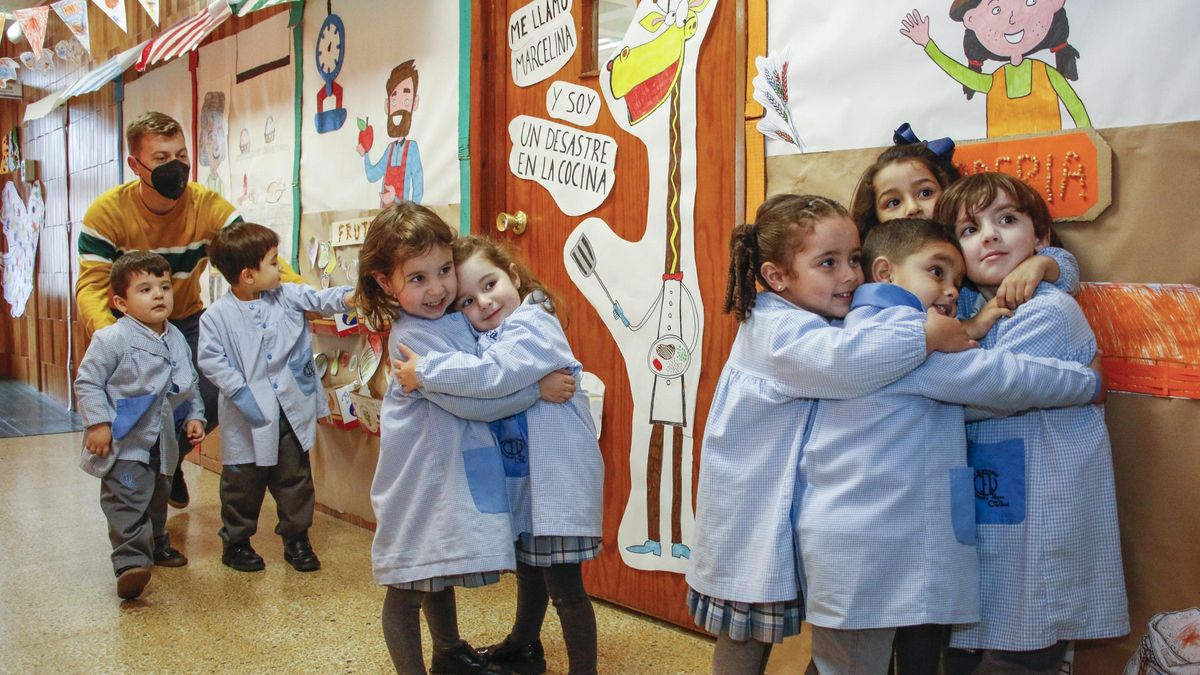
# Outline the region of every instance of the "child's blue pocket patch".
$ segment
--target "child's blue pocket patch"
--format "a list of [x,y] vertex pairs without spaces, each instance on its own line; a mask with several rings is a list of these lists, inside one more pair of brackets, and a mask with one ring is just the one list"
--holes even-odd
[[524,477],[529,475],[528,442],[528,428],[526,416],[523,412],[512,416],[492,422],[489,426],[499,445],[504,468],[504,475],[510,477]]
[[1026,460],[1024,440],[1019,438],[992,443],[968,443],[968,462],[974,470],[974,487],[977,524],[1019,524],[1026,519]]
[[294,360],[288,363],[289,367],[300,390],[305,396],[312,396],[316,391],[316,373],[311,350],[306,348],[302,353],[298,354]]
[[146,413],[157,397],[153,393],[140,396],[116,400],[116,414],[111,427],[112,437],[117,440],[124,439],[136,424]]
[[977,544],[976,531],[976,520],[974,482],[975,472],[973,468],[969,466],[951,468],[949,472],[951,521],[954,533],[958,542],[965,545],[973,546]]
[[504,513],[509,512],[504,469],[499,450],[495,446],[463,450],[462,453],[468,486],[475,506],[480,513]]

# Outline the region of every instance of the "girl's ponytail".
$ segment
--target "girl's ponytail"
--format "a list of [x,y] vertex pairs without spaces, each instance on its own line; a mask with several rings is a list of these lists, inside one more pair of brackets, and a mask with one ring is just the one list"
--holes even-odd
[[754,305],[757,293],[756,283],[760,280],[762,261],[757,239],[757,228],[754,223],[738,225],[732,233],[730,241],[730,258],[727,285],[723,312],[732,313],[739,322],[745,321]]

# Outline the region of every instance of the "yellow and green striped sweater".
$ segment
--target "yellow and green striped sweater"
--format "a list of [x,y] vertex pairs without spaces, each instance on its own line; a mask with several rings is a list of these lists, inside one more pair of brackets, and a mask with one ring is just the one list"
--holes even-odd
[[[109,276],[112,263],[121,255],[132,250],[150,250],[163,256],[171,264],[174,296],[173,320],[190,316],[204,308],[200,296],[200,275],[208,264],[207,245],[219,229],[242,219],[235,208],[218,194],[192,181],[170,212],[160,215],[149,212],[139,196],[140,181],[134,181],[109,190],[94,201],[85,214],[78,241],[79,275],[76,286],[77,304],[88,336],[117,320],[110,310],[110,289]],[[285,262],[283,266],[284,281],[304,282]]]

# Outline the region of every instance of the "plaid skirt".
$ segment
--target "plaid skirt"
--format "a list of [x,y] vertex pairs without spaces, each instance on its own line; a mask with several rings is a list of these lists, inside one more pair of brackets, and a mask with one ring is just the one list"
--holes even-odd
[[578,563],[596,558],[600,554],[601,544],[601,537],[573,536],[534,536],[529,533],[521,533],[515,543],[516,559],[520,562],[537,567],[547,567],[558,564]]
[[689,611],[697,625],[708,632],[717,635],[723,632],[738,642],[750,639],[769,644],[782,642],[785,637],[800,634],[804,614],[802,601],[798,599],[766,603],[745,603],[713,598],[696,592],[689,588],[687,599]]
[[400,590],[410,590],[434,593],[453,587],[474,588],[496,583],[500,580],[500,571],[482,572],[443,576],[403,583],[391,584],[390,587]]

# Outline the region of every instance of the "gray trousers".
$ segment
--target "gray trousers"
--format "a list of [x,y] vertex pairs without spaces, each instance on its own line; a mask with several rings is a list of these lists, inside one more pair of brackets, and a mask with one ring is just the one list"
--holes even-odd
[[308,453],[303,450],[282,410],[280,410],[280,433],[278,459],[276,466],[258,466],[254,463],[223,465],[220,481],[221,517],[223,525],[219,533],[226,546],[248,541],[257,531],[258,519],[266,491],[270,491],[277,504],[278,522],[275,532],[286,541],[305,536],[312,524],[315,502],[315,495]]
[[876,629],[840,630],[812,626],[812,660],[807,671],[808,675],[815,673],[822,675],[885,675],[888,670],[895,632],[895,628]]
[[113,550],[111,557],[115,574],[128,567],[152,565],[154,548],[158,539],[167,544],[166,521],[171,477],[159,472],[159,453],[157,443],[151,450],[151,464],[118,459],[109,473],[101,479],[100,502],[108,524],[109,536]]
[[[192,356],[192,364],[198,376],[199,389],[205,409],[206,427],[206,433],[211,433],[218,424],[218,400],[219,392],[215,385],[206,378],[197,365],[198,351],[199,323],[204,311],[204,309],[190,316],[170,321],[174,326],[180,330],[189,346]],[[191,451],[192,447],[191,443],[188,439],[184,425],[178,425],[177,434],[179,451],[177,464],[175,470],[181,465],[186,454]]]

